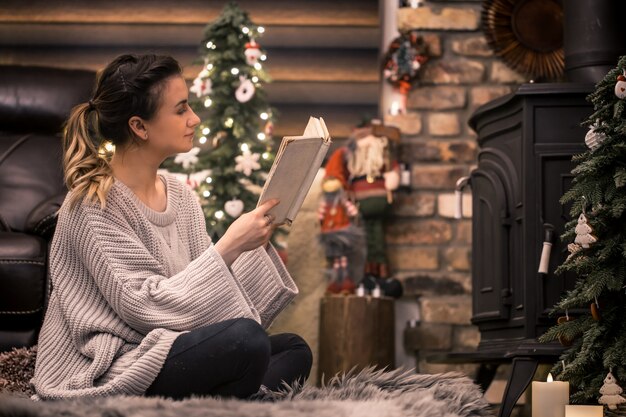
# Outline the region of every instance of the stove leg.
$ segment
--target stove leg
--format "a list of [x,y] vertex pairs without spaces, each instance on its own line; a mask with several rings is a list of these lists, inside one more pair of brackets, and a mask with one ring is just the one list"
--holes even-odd
[[519,357],[513,359],[511,373],[504,392],[500,411],[497,417],[509,417],[517,401],[522,394],[531,382],[537,368],[539,361],[536,359],[528,357]]

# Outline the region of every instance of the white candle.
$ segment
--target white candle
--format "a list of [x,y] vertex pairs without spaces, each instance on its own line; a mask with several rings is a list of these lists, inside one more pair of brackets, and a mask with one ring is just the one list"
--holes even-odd
[[391,102],[390,115],[395,116],[399,114],[400,112],[400,104],[396,101]]
[[566,405],[565,410],[565,417],[603,417],[603,406],[579,405]]
[[562,381],[553,381],[550,373],[546,382],[532,381],[532,417],[565,417],[565,407],[569,402],[569,383]]

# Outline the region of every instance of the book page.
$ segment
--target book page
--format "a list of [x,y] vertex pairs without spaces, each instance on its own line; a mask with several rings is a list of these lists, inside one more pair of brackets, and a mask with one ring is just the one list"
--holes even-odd
[[280,204],[269,211],[275,218],[277,223],[284,223],[289,212],[301,193],[302,186],[310,186],[310,184],[304,184],[310,173],[312,164],[317,158],[320,148],[323,143],[323,139],[319,138],[303,138],[291,142],[286,145],[280,158],[280,163],[276,163],[272,168],[271,174],[268,178],[259,203],[260,204],[273,198],[278,198],[281,200]]

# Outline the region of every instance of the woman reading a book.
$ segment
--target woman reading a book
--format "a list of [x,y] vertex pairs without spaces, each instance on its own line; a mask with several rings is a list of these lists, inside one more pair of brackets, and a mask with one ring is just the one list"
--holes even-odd
[[[172,397],[178,399],[194,395],[250,397],[263,386],[275,390],[283,383],[303,382],[311,370],[311,352],[305,341],[294,334],[267,335],[265,329],[298,292],[297,288],[269,241],[274,226],[268,210],[279,202],[274,199],[239,217],[216,244],[209,241],[202,210],[190,189],[172,177],[156,175],[159,165],[169,156],[190,150],[199,119],[189,106],[187,88],[178,63],[171,57],[122,55],[109,64],[99,76],[92,100],[74,108],[68,121],[64,141],[64,173],[69,192],[60,212],[51,250],[50,268],[52,292],[40,335],[35,375],[32,381],[39,399],[54,399],[122,394]],[[110,160],[100,153],[106,139],[116,147]]]

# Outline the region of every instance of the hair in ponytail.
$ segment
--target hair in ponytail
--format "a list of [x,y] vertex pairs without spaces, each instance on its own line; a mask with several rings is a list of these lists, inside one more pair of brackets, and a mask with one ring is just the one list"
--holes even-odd
[[116,147],[125,146],[136,139],[127,121],[132,117],[137,116],[149,121],[158,109],[164,82],[172,76],[179,76],[183,73],[176,60],[168,56],[150,55],[122,55],[113,60],[99,75],[93,97],[89,102],[78,105],[72,111],[66,125],[63,144],[64,150],[63,162],[65,183],[72,194],[69,202],[71,207],[84,200],[88,202],[97,203],[104,209],[108,192],[114,182],[111,168],[107,156],[102,149],[107,142]]

